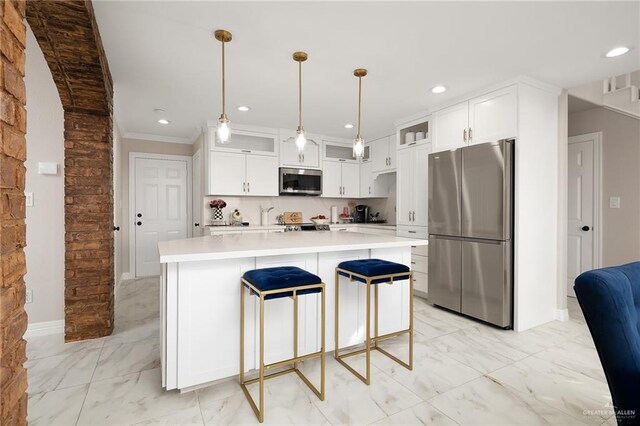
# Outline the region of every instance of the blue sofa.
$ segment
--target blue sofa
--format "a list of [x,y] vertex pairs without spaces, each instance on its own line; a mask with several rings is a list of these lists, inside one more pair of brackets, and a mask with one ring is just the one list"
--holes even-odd
[[640,424],[640,261],[624,265],[585,272],[576,278],[574,289],[594,342],[608,382],[616,412],[618,424]]

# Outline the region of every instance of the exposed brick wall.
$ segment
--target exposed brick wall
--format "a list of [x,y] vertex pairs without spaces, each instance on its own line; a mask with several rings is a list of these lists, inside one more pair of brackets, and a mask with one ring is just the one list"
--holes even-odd
[[113,246],[113,233],[112,118],[108,116],[65,112],[65,280],[65,332],[67,341],[78,340],[110,335],[113,329],[113,285],[114,281]]
[[27,316],[24,310],[25,288],[23,277],[26,272],[24,249],[26,240],[24,191],[25,187],[26,129],[26,95],[24,82],[26,30],[24,22],[25,1],[3,0],[0,5],[0,211],[0,421],[2,425],[26,424],[27,390],[27,376],[23,364],[26,360],[25,349],[26,343],[22,337],[27,327]]
[[27,6],[27,19],[52,73],[65,114],[65,340],[70,341],[87,339],[109,335],[113,329],[114,250],[113,243],[112,119],[113,84],[90,0],[49,0],[45,1],[28,1]]

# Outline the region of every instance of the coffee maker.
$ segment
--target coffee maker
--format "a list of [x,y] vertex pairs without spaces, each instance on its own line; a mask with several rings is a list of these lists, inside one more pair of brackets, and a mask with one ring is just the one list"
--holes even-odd
[[354,222],[357,223],[365,223],[368,221],[369,215],[369,207],[365,205],[356,205],[355,208],[353,216],[354,216]]

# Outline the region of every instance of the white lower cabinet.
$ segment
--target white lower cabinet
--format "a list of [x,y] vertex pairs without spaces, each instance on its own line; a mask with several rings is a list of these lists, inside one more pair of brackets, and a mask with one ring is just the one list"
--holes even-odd
[[[335,321],[335,268],[342,261],[374,257],[410,265],[411,253],[409,246],[404,248],[360,250],[202,261],[193,261],[167,265],[164,269],[162,281],[162,346],[163,382],[166,389],[183,389],[238,375],[240,354],[240,277],[250,269],[280,266],[297,266],[320,276],[325,284],[326,317],[325,330],[326,351],[334,351]],[[265,362],[288,359],[293,356],[293,303],[291,298],[265,300]],[[365,285],[340,277],[340,346],[344,348],[362,343],[365,338],[365,322],[366,290]],[[379,285],[379,333],[383,334],[406,329],[409,323],[409,293],[408,280],[390,285]],[[321,339],[321,295],[313,294],[299,296],[299,328],[298,351],[300,355],[319,351]],[[244,342],[245,350],[245,371],[256,370],[259,362],[259,299],[245,290]],[[374,303],[372,290],[371,297],[372,313]]]
[[428,246],[412,246],[411,255],[411,267],[414,274],[414,288],[417,296],[426,297],[428,292],[428,249],[427,251]]

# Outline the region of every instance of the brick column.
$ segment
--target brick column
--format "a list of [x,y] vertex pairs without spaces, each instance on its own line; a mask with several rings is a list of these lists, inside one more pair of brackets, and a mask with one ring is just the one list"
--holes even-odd
[[113,330],[114,307],[113,300],[114,267],[113,250],[112,120],[110,116],[81,113],[65,112],[65,280],[65,341],[73,341],[110,335]]
[[26,244],[25,209],[24,192],[25,188],[26,128],[26,95],[24,83],[26,29],[24,24],[25,1],[3,0],[0,5],[0,211],[0,421],[2,425],[26,424],[27,390],[27,375],[23,365],[26,359],[25,351],[26,343],[22,337],[27,327],[27,316],[24,310],[25,288],[23,277],[26,272],[24,249]]

